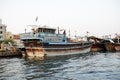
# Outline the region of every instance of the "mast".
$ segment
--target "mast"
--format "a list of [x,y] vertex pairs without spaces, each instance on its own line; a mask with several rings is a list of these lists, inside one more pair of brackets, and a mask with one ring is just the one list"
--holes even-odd
[[70,30],[68,31],[69,35],[68,33],[70,39]]
[[58,35],[59,33],[59,25],[58,27]]

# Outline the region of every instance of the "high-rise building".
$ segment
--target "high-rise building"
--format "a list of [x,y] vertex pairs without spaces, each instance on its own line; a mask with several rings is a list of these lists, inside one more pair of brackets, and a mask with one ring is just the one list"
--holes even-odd
[[2,25],[2,20],[0,18],[0,41],[4,40],[5,38],[6,40],[6,28],[7,26],[3,24]]
[[2,20],[0,18],[0,24],[2,24]]

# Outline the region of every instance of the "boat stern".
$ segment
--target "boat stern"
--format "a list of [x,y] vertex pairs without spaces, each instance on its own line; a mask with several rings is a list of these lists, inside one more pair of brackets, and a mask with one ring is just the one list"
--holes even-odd
[[26,50],[26,54],[27,52],[26,56],[31,57],[44,57],[45,53],[44,55],[44,51],[43,48],[39,47],[34,47],[30,48],[32,47],[27,47]]

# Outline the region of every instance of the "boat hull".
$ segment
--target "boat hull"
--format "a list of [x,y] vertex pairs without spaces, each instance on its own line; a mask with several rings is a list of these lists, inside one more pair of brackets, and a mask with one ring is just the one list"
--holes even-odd
[[26,52],[23,53],[24,58],[25,56],[30,57],[44,57],[44,53],[43,48],[39,47],[31,47],[33,48],[30,47],[26,47]]
[[97,51],[105,51],[105,47],[104,44],[100,43],[94,43],[91,48],[91,51],[94,51],[92,52]]
[[106,43],[105,46],[106,50],[109,51],[115,51],[115,47],[114,43]]
[[78,49],[80,50],[76,49],[78,50],[75,49],[71,50],[73,49],[69,50],[57,50],[59,49],[55,50],[47,50],[47,49],[43,51],[42,52],[40,47],[40,49],[38,48],[36,48],[40,50],[38,51],[37,52],[35,48],[34,47],[34,52],[29,50],[31,49],[29,48],[26,49],[26,53],[23,53],[23,56],[34,57],[38,57],[51,56],[59,56],[66,55],[77,54],[86,53],[90,52],[91,47],[87,47],[89,48]]
[[45,44],[44,47],[39,46],[41,47],[38,46],[36,48],[35,46],[33,47],[26,47],[26,53],[22,54],[25,56],[32,57],[37,57],[52,56],[59,56],[66,55],[77,54],[86,53],[90,52],[92,43],[87,44],[89,45],[85,45],[73,44],[68,44],[70,45],[66,44],[61,44],[63,45],[59,44]]
[[91,48],[89,48],[91,47],[87,48],[76,50],[64,50],[60,51],[62,50],[58,51],[51,51],[53,52],[46,51],[45,54],[47,56],[58,56],[67,55],[78,54],[91,52],[90,51]]

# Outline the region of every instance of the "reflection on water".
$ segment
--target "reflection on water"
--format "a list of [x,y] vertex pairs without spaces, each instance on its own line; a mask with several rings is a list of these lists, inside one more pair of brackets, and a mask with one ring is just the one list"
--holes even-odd
[[63,56],[55,57],[37,58],[4,58],[0,59],[0,80],[120,80],[120,52],[112,53],[101,53],[97,52],[93,54],[95,55],[75,55]]

